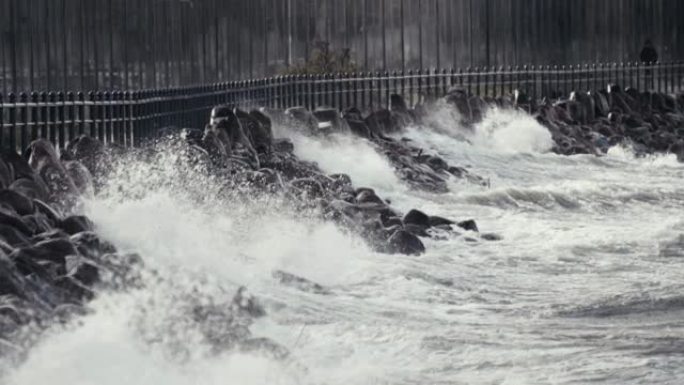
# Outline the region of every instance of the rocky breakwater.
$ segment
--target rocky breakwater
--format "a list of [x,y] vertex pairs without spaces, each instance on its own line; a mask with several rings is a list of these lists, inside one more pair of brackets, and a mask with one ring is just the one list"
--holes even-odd
[[401,96],[392,94],[389,109],[381,108],[364,112],[357,108],[349,108],[341,112],[332,108],[319,108],[311,112],[302,107],[296,107],[286,110],[284,114],[271,110],[266,112],[280,124],[305,126],[308,135],[325,136],[334,133],[342,133],[362,138],[372,144],[374,148],[390,162],[399,178],[413,188],[434,193],[444,193],[449,191],[447,181],[451,178],[459,178],[478,185],[487,185],[487,181],[464,167],[449,164],[440,157],[414,145],[406,138],[397,139],[393,137],[408,126],[420,124],[427,111],[421,108],[409,108]]
[[[100,141],[87,137],[79,137],[69,143],[60,157],[50,142],[42,139],[33,142],[22,156],[9,151],[0,155],[0,273],[0,363],[20,362],[47,329],[68,324],[77,317],[86,315],[91,311],[89,303],[103,293],[142,290],[150,284],[163,285],[169,292],[178,290],[175,285],[144,265],[143,258],[136,254],[118,252],[115,246],[98,235],[94,225],[86,216],[82,215],[84,200],[92,197],[105,183],[114,158],[122,155],[123,150],[115,147],[106,148]],[[252,337],[249,327],[254,319],[264,316],[265,312],[257,300],[244,287],[240,287],[231,298],[205,298],[191,292],[182,293],[174,304],[183,319],[189,319],[195,324],[182,326],[199,330],[216,353],[230,350],[255,351],[280,358],[288,356],[286,350],[270,340]],[[143,341],[155,331],[140,334]],[[5,366],[0,364],[0,381],[4,374]]]
[[632,88],[622,89],[619,85],[611,84],[604,89],[586,92],[572,91],[568,96],[553,100],[546,97],[540,101],[532,100],[523,93],[518,91],[508,97],[492,98],[482,98],[472,95],[461,89],[451,89],[444,99],[460,112],[463,118],[462,124],[467,127],[480,121],[487,108],[494,106],[506,108],[518,108],[528,112],[541,124],[547,128],[551,134],[555,144],[552,151],[561,155],[590,154],[601,155],[606,153],[611,146],[626,145],[631,147],[637,155],[656,153],[671,153],[676,155],[680,161],[684,161],[684,94],[675,95],[648,91],[642,91]]
[[[1,353],[20,358],[44,329],[88,312],[88,303],[104,290],[126,290],[144,288],[144,256],[120,253],[111,243],[98,236],[92,222],[82,214],[83,199],[92,198],[106,183],[116,158],[131,152],[140,159],[154,160],[155,153],[169,150],[169,141],[181,146],[194,171],[205,172],[221,185],[220,192],[227,199],[239,199],[258,194],[273,196],[294,206],[294,212],[312,213],[361,237],[377,252],[420,256],[425,250],[423,239],[455,236],[468,231],[468,241],[499,239],[493,234],[480,234],[474,219],[450,219],[427,214],[416,208],[402,214],[372,189],[355,185],[347,174],[327,175],[314,163],[299,159],[290,140],[273,138],[272,127],[274,119],[284,119],[310,128],[312,134],[323,135],[332,131],[358,135],[370,141],[391,160],[397,172],[410,186],[437,193],[446,191],[446,179],[456,176],[482,183],[480,179],[464,169],[448,165],[445,161],[403,141],[386,136],[418,118],[414,110],[395,108],[391,111],[378,111],[366,116],[353,109],[340,113],[332,108],[310,112],[303,109],[280,111],[263,109],[247,112],[232,106],[218,106],[213,110],[210,122],[204,129],[163,129],[158,139],[139,148],[128,150],[107,146],[85,135],[72,140],[60,155],[47,140],[36,140],[22,155],[7,151],[0,158],[0,341]],[[248,327],[252,319],[265,315],[264,310],[245,288],[240,288],[232,299],[207,307],[189,303],[188,308],[199,325],[204,317],[225,319],[221,329],[199,327],[219,351],[234,349],[266,351],[285,358],[287,351],[271,341],[251,337]],[[326,288],[286,272],[278,271],[272,276],[283,284],[323,294],[330,293]]]
[[[364,118],[355,108],[341,113],[333,109],[321,109],[311,112],[303,108],[291,108],[285,111],[263,109],[246,112],[231,106],[219,106],[214,109],[210,123],[203,132],[196,130],[186,130],[182,135],[210,161],[215,172],[219,173],[227,191],[240,191],[247,186],[285,197],[300,210],[311,210],[364,238],[372,248],[379,252],[413,255],[420,255],[426,250],[421,238],[443,233],[455,234],[459,231],[479,231],[473,219],[454,220],[428,215],[416,209],[403,214],[394,209],[388,201],[378,196],[373,189],[355,185],[347,174],[326,175],[315,163],[303,161],[296,156],[292,142],[287,139],[273,139],[273,122],[303,127],[310,135],[325,135],[335,132],[361,136],[371,141],[392,161],[399,175],[412,186],[433,192],[447,192],[446,179],[454,176],[470,178],[478,183],[484,182],[464,169],[450,166],[441,158],[423,154],[422,150],[386,136],[387,132],[399,130],[401,125],[413,118],[409,110],[399,112],[379,111]],[[378,122],[378,115],[384,115],[390,121]],[[491,240],[497,237],[490,234],[481,238]]]
[[37,330],[44,328],[56,321],[64,321],[74,314],[83,312],[85,304],[95,296],[96,286],[125,286],[135,280],[133,270],[140,261],[138,256],[119,254],[113,246],[96,235],[91,221],[80,213],[81,198],[92,196],[94,190],[90,171],[80,161],[60,159],[52,144],[44,140],[37,140],[31,144],[23,156],[10,152],[3,153],[0,162],[0,355],[21,353]]

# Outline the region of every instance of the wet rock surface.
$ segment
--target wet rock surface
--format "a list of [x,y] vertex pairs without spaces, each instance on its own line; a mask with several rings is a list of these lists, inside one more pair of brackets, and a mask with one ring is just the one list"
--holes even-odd
[[481,112],[489,106],[520,109],[529,113],[542,125],[548,129],[554,141],[553,152],[563,155],[588,154],[601,155],[606,153],[610,147],[622,144],[632,147],[637,155],[645,155],[655,153],[674,153],[680,161],[684,161],[684,95],[637,90],[633,88],[622,89],[619,85],[611,84],[604,89],[585,92],[573,91],[568,95],[553,99],[545,98],[537,103],[519,90],[510,96],[487,100],[471,95],[461,89],[451,89],[445,98],[446,102],[458,110],[463,118],[462,125],[467,126],[480,122]]
[[[398,175],[412,187],[436,193],[447,191],[446,179],[469,173],[402,141],[386,136],[417,118],[399,99],[392,104],[397,111],[377,111],[367,117],[330,109],[312,112],[302,109],[283,111],[256,110],[248,112],[227,106],[216,107],[204,131],[193,129],[170,129],[162,131],[164,138],[134,150],[142,160],[154,158],[154,153],[168,148],[158,144],[171,141],[182,144],[184,155],[201,172],[207,172],[221,182],[222,192],[232,199],[257,192],[284,198],[299,211],[313,213],[365,239],[369,246],[378,252],[416,256],[425,252],[424,240],[436,234],[451,233],[464,222],[428,215],[418,209],[402,214],[372,189],[359,186],[346,174],[324,174],[315,163],[300,160],[294,153],[294,145],[287,139],[274,139],[271,124],[273,115],[296,120],[317,135],[342,131],[362,136],[376,145],[394,166]],[[124,150],[108,147],[89,137],[81,136],[72,140],[60,154],[47,140],[37,140],[21,155],[6,153],[0,157],[0,323],[0,344],[14,347],[4,352],[21,355],[27,343],[25,330],[38,331],[88,312],[88,303],[103,290],[126,290],[146,285],[142,277],[144,256],[119,253],[113,245],[99,236],[93,222],[82,214],[83,198],[92,197],[105,183],[113,161]],[[186,309],[195,316],[200,331],[217,352],[228,350],[266,350],[279,359],[287,357],[287,350],[268,340],[253,338],[248,327],[254,319],[264,316],[265,312],[256,299],[240,287],[231,304],[194,306],[190,300]],[[284,271],[275,271],[272,278],[279,284],[319,295],[332,295],[331,289]],[[466,229],[478,232],[474,222]]]

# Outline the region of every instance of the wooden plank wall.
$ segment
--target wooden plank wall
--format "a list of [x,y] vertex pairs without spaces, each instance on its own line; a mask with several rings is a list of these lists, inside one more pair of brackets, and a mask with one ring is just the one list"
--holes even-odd
[[533,64],[576,64],[593,62],[636,61],[644,41],[649,38],[653,40],[663,60],[682,60],[684,56],[684,0],[86,0],[0,0],[0,92],[16,92],[36,90],[78,90],[93,89],[158,88],[215,82],[276,74],[289,64],[301,62],[310,55],[317,42],[326,41],[335,49],[349,48],[357,64],[365,71],[401,70],[442,67],[473,67]]

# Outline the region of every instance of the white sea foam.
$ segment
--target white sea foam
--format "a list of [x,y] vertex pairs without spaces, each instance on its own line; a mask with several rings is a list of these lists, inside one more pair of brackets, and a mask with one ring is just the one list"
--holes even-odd
[[[88,204],[88,211],[102,234],[122,249],[139,251],[150,268],[160,271],[161,282],[150,281],[144,290],[125,294],[105,294],[93,303],[93,313],[65,329],[56,329],[30,352],[27,360],[3,380],[10,385],[48,384],[238,384],[575,383],[677,383],[684,375],[681,359],[681,304],[683,259],[676,248],[681,246],[684,169],[669,156],[639,158],[622,149],[614,149],[605,157],[547,155],[547,136],[530,117],[493,109],[473,131],[455,125],[453,115],[436,118],[443,126],[413,127],[402,134],[456,165],[470,165],[475,173],[492,177],[492,188],[457,186],[444,197],[423,197],[401,187],[387,162],[366,142],[336,136],[328,141],[295,136],[298,155],[318,162],[326,172],[348,172],[357,184],[388,190],[432,214],[458,219],[475,218],[482,232],[495,232],[504,238],[499,242],[479,242],[473,234],[441,240],[426,240],[428,253],[418,258],[374,254],[359,240],[331,224],[292,211],[284,205],[255,197],[251,203],[222,201],[217,181],[189,178],[164,162],[119,173],[112,189]],[[194,334],[197,326],[175,312],[187,292],[222,300],[238,285],[248,285],[266,305],[268,316],[251,327],[255,337],[268,337],[292,351],[292,362],[241,354],[208,354],[206,344]],[[282,269],[332,288],[332,295],[317,295],[282,286],[270,278],[274,269]],[[190,354],[180,362],[168,354],[181,344]],[[189,192],[177,183],[184,180],[195,186]],[[123,199],[131,191],[136,198]]]

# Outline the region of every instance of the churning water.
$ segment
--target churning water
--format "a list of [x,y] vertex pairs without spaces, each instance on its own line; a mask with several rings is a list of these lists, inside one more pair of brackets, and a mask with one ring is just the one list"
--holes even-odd
[[[401,135],[456,165],[466,165],[490,180],[490,188],[451,181],[451,194],[435,195],[413,191],[394,176],[388,162],[365,141],[342,136],[319,140],[291,132],[299,158],[316,161],[325,172],[348,172],[357,186],[370,185],[402,211],[415,207],[436,215],[458,219],[475,218],[482,230],[502,235],[501,242],[471,243],[464,236],[427,241],[428,252],[420,257],[392,256],[374,253],[360,240],[306,213],[295,213],[286,203],[260,196],[247,203],[221,199],[217,181],[173,166],[174,159],[162,159],[154,163],[125,162],[106,190],[88,204],[87,213],[97,223],[98,231],[122,249],[140,252],[151,271],[145,288],[125,293],[102,294],[92,304],[93,312],[64,327],[50,331],[4,379],[9,385],[154,384],[531,384],[601,383],[626,384],[681,383],[684,375],[684,166],[669,156],[637,158],[626,148],[614,148],[606,157],[581,156],[563,157],[547,153],[552,143],[549,133],[528,116],[508,111],[491,111],[472,132],[458,127],[450,110],[436,110],[426,126],[410,128]],[[244,284],[265,305],[268,315],[250,326],[254,336],[271,338],[291,350],[292,358],[284,362],[243,353],[215,354],[202,338],[201,327],[182,311],[189,302],[229,300],[236,288]],[[316,282],[330,289],[330,295],[308,293],[280,285],[272,277],[273,270],[283,270]]]

